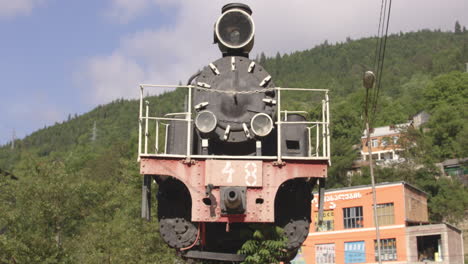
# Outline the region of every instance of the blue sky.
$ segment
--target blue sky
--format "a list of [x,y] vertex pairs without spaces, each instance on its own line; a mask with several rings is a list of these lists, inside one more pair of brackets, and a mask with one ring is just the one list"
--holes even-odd
[[[195,71],[219,56],[217,48],[211,44],[213,24],[220,12],[220,7],[229,1],[201,0],[93,0],[68,1],[52,0],[0,0],[0,146],[11,140],[13,129],[20,139],[36,130],[66,119],[69,114],[85,113],[99,104],[104,104],[118,98],[133,98],[137,96],[137,84],[142,82],[163,83],[176,83],[184,80]],[[331,42],[342,41],[348,36],[354,39],[376,34],[380,1],[374,0],[323,1],[301,0],[278,1],[258,0],[246,0],[252,7],[257,32],[254,55],[264,50],[268,55],[306,49],[327,40]],[[463,25],[468,26],[468,5],[465,0],[414,0],[410,1],[394,0],[390,32],[419,30],[423,28],[452,30],[456,19]]]

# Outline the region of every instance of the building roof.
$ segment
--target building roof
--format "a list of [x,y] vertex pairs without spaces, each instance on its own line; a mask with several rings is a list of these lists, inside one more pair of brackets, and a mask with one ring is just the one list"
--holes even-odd
[[459,165],[464,163],[468,161],[468,158],[463,158],[465,159],[448,159],[443,161],[442,164],[445,168],[445,166],[450,166]]
[[[426,196],[427,198],[428,194],[427,193],[415,186],[408,183],[404,181],[400,181],[396,182],[388,182],[378,183],[377,182],[376,187],[394,185],[398,185],[400,184],[405,186]],[[353,190],[355,189],[370,188],[373,186],[369,184],[370,185],[362,185],[346,187],[341,188],[327,189],[326,188],[325,193],[341,191]]]
[[416,225],[406,227],[409,229],[434,229],[434,227],[437,227],[444,226],[453,230],[456,232],[461,234],[463,231],[455,226],[449,223],[445,222],[440,222],[442,223],[427,223]]
[[[371,137],[375,137],[384,136],[390,135],[397,134],[401,133],[401,129],[405,129],[411,125],[411,121],[406,123],[389,126],[378,127],[374,128],[372,132],[371,133]],[[366,132],[367,131],[364,131],[362,137],[362,138],[366,138],[367,137]]]

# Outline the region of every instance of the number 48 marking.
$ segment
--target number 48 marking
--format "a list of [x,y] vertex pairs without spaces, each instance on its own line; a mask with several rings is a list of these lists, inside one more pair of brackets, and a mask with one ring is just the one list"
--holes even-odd
[[[247,162],[244,167],[245,175],[244,179],[247,186],[253,186],[257,184],[257,164],[256,164],[252,162]],[[226,175],[227,176],[226,181],[228,183],[232,183],[233,181],[233,175],[235,172],[234,167],[233,169],[231,161],[227,161],[223,169],[222,170],[222,174]]]
[[252,162],[248,162],[245,166],[245,173],[246,173],[245,177],[245,181],[248,186],[252,186],[256,185],[257,181],[257,176],[256,174],[257,170],[257,166],[256,164]]
[[227,181],[226,179],[227,183],[232,183],[232,176],[234,172],[234,169],[233,169],[230,161],[227,161],[225,166],[222,171],[223,174],[228,174]]

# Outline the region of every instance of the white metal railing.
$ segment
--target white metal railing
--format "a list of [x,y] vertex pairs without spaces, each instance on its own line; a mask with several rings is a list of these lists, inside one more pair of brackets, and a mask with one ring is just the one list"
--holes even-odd
[[[277,115],[275,124],[277,125],[277,156],[242,156],[192,155],[192,147],[191,143],[192,135],[192,123],[193,123],[191,102],[193,89],[207,90],[206,88],[190,85],[164,85],[140,84],[139,128],[138,145],[139,160],[142,157],[161,157],[184,158],[188,160],[192,158],[243,159],[253,159],[276,160],[280,162],[283,160],[326,160],[330,161],[330,132],[329,128],[330,122],[328,89],[288,88],[276,87],[271,89],[276,90],[277,98]],[[315,121],[287,121],[287,115],[295,113],[302,114],[307,114],[307,111],[293,111],[283,110],[281,106],[281,91],[304,91],[309,92],[322,93],[321,108],[320,119]],[[144,98],[145,88],[180,88],[187,89],[187,107],[186,112],[172,113],[165,114],[163,117],[150,116],[150,102]],[[309,149],[308,156],[304,157],[290,156],[282,155],[282,134],[281,127],[284,125],[292,125],[295,124],[303,124],[307,126],[308,133]],[[171,121],[182,122],[187,122],[187,144],[185,154],[167,154],[167,139],[169,126]],[[165,126],[164,133],[164,152],[160,148],[160,143],[159,139],[161,126]],[[149,151],[150,136],[154,132],[154,151]],[[150,131],[151,127],[151,122],[155,122],[154,131]],[[224,91],[210,90],[213,92],[226,92]],[[179,117],[184,115],[184,118]]]

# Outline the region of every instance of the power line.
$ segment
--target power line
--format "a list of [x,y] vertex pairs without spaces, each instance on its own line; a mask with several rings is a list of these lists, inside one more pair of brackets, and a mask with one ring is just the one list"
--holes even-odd
[[392,0],[381,0],[381,9],[380,13],[377,39],[375,56],[374,61],[374,69],[377,78],[376,83],[376,89],[368,94],[365,95],[372,99],[366,98],[366,106],[371,103],[372,113],[369,115],[370,117],[371,124],[375,119],[378,102],[378,97],[382,86],[382,82],[383,72],[388,34],[389,25],[391,12]]
[[[388,32],[390,19],[391,10],[392,0],[389,1],[389,2],[387,19],[386,24],[385,34],[383,43],[383,47],[382,54],[380,62],[380,70],[377,75],[377,85],[375,95],[374,105],[373,110],[372,117],[375,118],[379,93],[381,89],[382,84],[382,80],[384,64],[388,36]],[[384,14],[384,18],[385,20],[385,16]],[[383,32],[383,27],[382,30]]]

